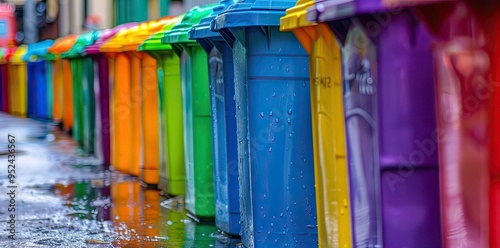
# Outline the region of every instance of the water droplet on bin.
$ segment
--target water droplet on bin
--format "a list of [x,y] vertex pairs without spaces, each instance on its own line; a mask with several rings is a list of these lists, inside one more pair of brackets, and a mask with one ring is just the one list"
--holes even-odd
[[279,121],[278,117],[277,119],[276,117],[275,122],[278,123]]
[[264,112],[261,112],[260,115],[263,119],[264,116]]
[[272,96],[274,99],[276,97],[276,93],[273,93]]
[[272,116],[273,115],[273,111],[270,111],[269,116]]
[[272,152],[272,147],[271,147],[267,150],[270,152]]
[[287,123],[290,124],[291,124],[291,119],[289,118],[287,118]]
[[292,115],[292,110],[291,107],[288,111],[288,115]]

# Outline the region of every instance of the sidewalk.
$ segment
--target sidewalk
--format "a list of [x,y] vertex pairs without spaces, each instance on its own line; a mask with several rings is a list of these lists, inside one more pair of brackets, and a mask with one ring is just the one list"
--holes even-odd
[[[13,117],[0,112],[0,169],[0,247],[225,247],[239,247],[239,241],[222,236],[213,224],[197,224],[186,216],[181,204],[175,204],[176,200],[168,200],[157,191],[142,188],[136,179],[119,173],[104,170],[95,159],[78,157],[74,143],[69,136],[59,131],[51,124],[32,120]],[[15,136],[15,175],[12,182],[8,179],[9,152],[7,148],[9,135]],[[11,226],[15,231],[14,240],[9,239]],[[14,205],[15,211],[10,211]],[[12,219],[10,214],[16,214]]]

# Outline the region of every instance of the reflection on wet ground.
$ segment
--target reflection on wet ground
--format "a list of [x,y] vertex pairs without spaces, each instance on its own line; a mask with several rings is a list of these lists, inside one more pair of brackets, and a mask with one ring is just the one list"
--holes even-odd
[[[101,167],[97,159],[80,157],[74,143],[69,136],[60,132],[51,123],[13,117],[0,113],[0,164],[5,165],[0,167],[0,247],[240,247],[240,241],[220,234],[213,223],[197,223],[188,218],[182,206],[182,197],[168,199],[158,191],[142,187],[136,178],[107,170]],[[16,136],[16,196],[15,201],[16,241],[8,239],[7,221],[12,212],[8,212],[10,184],[7,178],[7,134]]]

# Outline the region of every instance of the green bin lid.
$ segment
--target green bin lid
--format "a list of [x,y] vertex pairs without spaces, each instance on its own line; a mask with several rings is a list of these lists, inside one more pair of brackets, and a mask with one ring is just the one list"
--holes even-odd
[[180,23],[180,22],[183,18],[185,14],[182,14],[177,17],[176,18],[171,20],[163,27],[162,31],[158,32],[154,34],[143,42],[138,48],[138,51],[159,51],[172,50],[172,48],[170,44],[162,44],[162,38],[164,37],[165,33],[169,32],[174,26]]
[[92,45],[97,41],[99,37],[101,32],[99,31],[93,31],[91,32],[90,32],[79,35],[76,41],[72,47],[67,51],[61,54],[61,58],[74,58],[82,56],[82,54],[88,46]]
[[196,6],[191,9],[186,13],[181,22],[173,27],[169,32],[165,33],[165,35],[162,39],[162,43],[166,44],[181,43],[196,43],[196,40],[190,40],[188,34],[194,25],[196,25],[204,18],[210,15],[212,12],[213,7],[217,6],[218,3],[214,4],[210,4],[200,7]]

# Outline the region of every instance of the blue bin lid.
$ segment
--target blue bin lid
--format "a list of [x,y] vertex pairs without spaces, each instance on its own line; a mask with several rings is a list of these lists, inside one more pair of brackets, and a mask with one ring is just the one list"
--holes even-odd
[[280,18],[285,15],[285,10],[296,5],[296,0],[239,0],[235,3],[227,8],[228,9],[220,14],[212,21],[211,30],[216,31],[225,28],[247,27],[252,26],[280,26]]
[[193,27],[189,32],[189,38],[192,39],[198,39],[216,37],[221,37],[220,33],[210,30],[210,26],[213,19],[215,19],[217,15],[218,15],[224,11],[230,6],[235,3],[235,0],[221,0],[219,5],[215,6],[212,10],[212,12],[209,16],[202,19],[199,24],[193,26]]
[[33,62],[43,58],[48,55],[48,48],[52,46],[54,42],[54,40],[45,40],[40,42],[31,44],[28,45],[28,49],[23,59],[27,62]]

